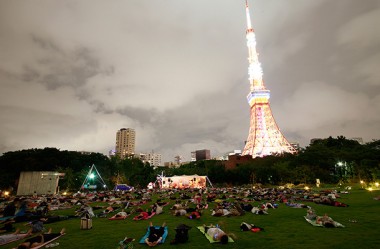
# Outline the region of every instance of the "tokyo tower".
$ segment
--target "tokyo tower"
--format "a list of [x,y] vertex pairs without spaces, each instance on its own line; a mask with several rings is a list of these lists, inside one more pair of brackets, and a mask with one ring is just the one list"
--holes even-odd
[[250,92],[247,97],[248,102],[250,106],[250,125],[248,137],[242,155],[251,155],[253,158],[258,157],[263,157],[269,155],[281,154],[285,152],[290,153],[295,153],[296,151],[285,138],[278,127],[276,123],[271,110],[269,101],[270,95],[270,90],[267,90],[263,82],[263,73],[256,49],[256,40],[254,31],[252,27],[247,0],[246,1],[246,9],[247,27],[246,36],[249,55],[248,59],[249,63],[248,71],[250,86]]

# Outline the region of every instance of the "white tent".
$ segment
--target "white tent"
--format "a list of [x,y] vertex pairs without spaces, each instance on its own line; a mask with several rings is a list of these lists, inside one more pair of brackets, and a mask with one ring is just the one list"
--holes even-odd
[[181,175],[183,176],[178,176],[166,177],[164,176],[160,177],[160,187],[163,189],[170,189],[174,188],[178,189],[191,188],[206,188],[207,181],[212,187],[212,185],[207,176],[189,175]]

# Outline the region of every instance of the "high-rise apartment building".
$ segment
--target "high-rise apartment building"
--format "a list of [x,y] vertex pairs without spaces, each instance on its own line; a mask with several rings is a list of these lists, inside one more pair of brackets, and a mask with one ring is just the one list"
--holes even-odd
[[118,129],[116,136],[116,141],[115,154],[121,158],[124,158],[135,155],[135,142],[136,134],[134,129],[128,128],[123,128],[119,130]]
[[153,153],[153,152],[151,153],[144,154],[142,153],[135,155],[135,158],[139,158],[143,163],[147,162],[152,166],[157,166],[155,167],[162,166],[162,156],[161,154]]

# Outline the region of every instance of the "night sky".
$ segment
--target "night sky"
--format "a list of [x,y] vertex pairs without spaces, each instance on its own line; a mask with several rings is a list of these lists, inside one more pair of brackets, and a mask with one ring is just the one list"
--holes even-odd
[[[64,150],[92,151],[106,154],[115,147],[116,132],[121,128],[135,128],[137,137],[136,152],[153,152],[162,154],[164,161],[172,161],[176,155],[182,155],[185,161],[190,159],[190,151],[209,148],[213,157],[238,149],[243,149],[248,133],[250,113],[246,97],[249,91],[246,37],[245,0],[83,0],[79,1],[51,0],[1,0],[0,7],[0,153],[24,149],[53,147]],[[292,142],[299,142],[302,147],[307,146],[312,138],[325,138],[329,136],[362,137],[366,143],[380,137],[380,1],[376,0],[255,0],[249,0],[251,17],[257,40],[257,47],[264,74],[264,83],[271,92],[271,107],[275,118],[285,137]]]

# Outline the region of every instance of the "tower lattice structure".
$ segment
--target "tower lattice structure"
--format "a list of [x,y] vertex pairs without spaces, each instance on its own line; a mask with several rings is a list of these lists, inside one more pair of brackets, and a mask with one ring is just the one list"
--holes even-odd
[[285,138],[278,127],[276,123],[271,110],[269,101],[270,95],[270,90],[266,89],[263,82],[263,73],[261,65],[258,59],[258,54],[256,50],[256,40],[254,31],[252,27],[247,0],[246,1],[246,9],[247,27],[246,36],[249,55],[248,59],[249,63],[248,71],[250,86],[250,92],[247,97],[248,102],[250,106],[250,123],[249,134],[242,155],[250,155],[254,158],[277,154],[288,153],[295,153],[296,151]]

